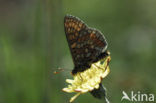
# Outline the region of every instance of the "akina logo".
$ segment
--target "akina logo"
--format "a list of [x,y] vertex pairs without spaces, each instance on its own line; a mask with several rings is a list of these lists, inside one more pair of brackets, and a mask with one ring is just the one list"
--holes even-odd
[[153,94],[149,94],[139,92],[141,91],[136,92],[132,91],[131,92],[129,96],[125,91],[122,91],[123,97],[122,95],[121,101],[125,100],[124,99],[129,101],[133,101],[138,102],[136,101],[141,102],[146,101],[151,102],[151,103],[155,101],[155,95]]

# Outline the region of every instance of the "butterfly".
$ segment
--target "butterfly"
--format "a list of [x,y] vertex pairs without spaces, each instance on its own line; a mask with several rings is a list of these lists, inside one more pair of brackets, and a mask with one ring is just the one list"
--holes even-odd
[[71,53],[74,64],[74,68],[72,71],[72,73],[73,75],[79,72],[83,72],[84,71],[88,68],[90,68],[91,64],[96,62],[103,58],[104,58],[109,55],[108,51],[107,50],[107,45],[108,45],[106,40],[103,34],[98,30],[90,27],[77,17],[70,15],[66,15],[64,18],[64,28],[66,36]]
[[[84,93],[90,91],[90,92],[95,98],[102,99],[104,98],[107,103],[108,103],[108,101],[106,97],[106,91],[101,82],[101,79],[108,75],[109,71],[109,66],[108,66],[110,59],[110,52],[107,51],[107,48],[108,44],[103,34],[98,30],[90,27],[77,17],[70,15],[66,15],[64,18],[64,27],[65,33],[70,50],[74,64],[74,68],[72,71],[73,77],[74,75],[74,80],[70,80],[68,79],[65,81],[69,83],[72,84],[67,87],[69,88],[64,88],[63,91],[71,93],[72,92],[78,92],[75,96],[71,98],[70,102],[74,101],[75,98],[82,93]],[[99,68],[103,68],[101,70],[105,71],[103,72],[101,72]],[[86,70],[88,69],[92,69],[90,71]],[[107,58],[106,59],[106,60],[103,59]],[[88,80],[85,79],[87,79],[88,77]],[[85,80],[83,81],[84,78]],[[99,63],[100,61],[100,65]],[[96,80],[96,84],[95,82]],[[94,87],[93,85],[94,83]],[[84,86],[85,84],[85,88]]]

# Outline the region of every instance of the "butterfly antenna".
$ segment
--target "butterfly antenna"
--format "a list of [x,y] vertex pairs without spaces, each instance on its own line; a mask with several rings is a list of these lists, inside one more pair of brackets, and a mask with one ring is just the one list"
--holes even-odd
[[58,74],[62,72],[67,71],[69,72],[72,71],[67,69],[61,68],[60,67],[58,68],[52,73],[57,74]]
[[64,69],[63,68],[59,68],[52,73],[57,74],[58,74],[64,71]]

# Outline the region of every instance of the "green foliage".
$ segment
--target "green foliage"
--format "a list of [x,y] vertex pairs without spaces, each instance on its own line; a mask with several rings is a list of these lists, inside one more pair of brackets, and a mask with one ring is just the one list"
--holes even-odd
[[[110,0],[92,0],[94,1],[86,0],[70,1],[46,0],[47,1],[36,0],[27,2],[23,1],[14,0],[14,2],[10,1],[5,1],[0,4],[0,11],[2,15],[0,17],[0,103],[62,103],[67,102],[72,95],[64,93],[60,90],[65,86],[65,78],[70,78],[70,72],[73,67],[72,60],[64,33],[63,20],[65,14],[71,14],[77,16],[87,23],[90,26],[101,30],[105,36],[109,44],[108,48],[111,53],[112,59],[110,63],[110,73],[103,82],[104,86],[107,88],[109,100],[113,103],[119,103],[122,95],[122,89],[128,92],[132,90],[137,91],[141,91],[147,93],[156,93],[155,72],[156,72],[155,65],[156,58],[155,54],[156,50],[155,45],[156,43],[155,38],[156,30],[155,9],[156,11],[155,1],[149,0],[126,1],[122,0],[118,1]],[[86,94],[79,97],[75,102],[76,103],[85,102],[95,103],[100,103],[102,102],[94,98],[90,94]],[[59,67],[65,68],[65,72],[55,75],[52,73]]]

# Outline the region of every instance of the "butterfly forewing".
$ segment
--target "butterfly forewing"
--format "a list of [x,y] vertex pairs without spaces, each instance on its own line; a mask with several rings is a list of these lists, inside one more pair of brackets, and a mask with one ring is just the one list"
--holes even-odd
[[64,22],[65,32],[70,49],[72,56],[75,67],[73,71],[73,73],[77,73],[78,72],[83,71],[88,68],[89,68],[92,63],[97,61],[101,58],[98,57],[103,53],[104,53],[107,47],[107,43],[104,36],[103,36],[101,32],[95,29],[89,27],[82,21],[78,18],[73,16],[67,15],[66,17],[65,15]]

